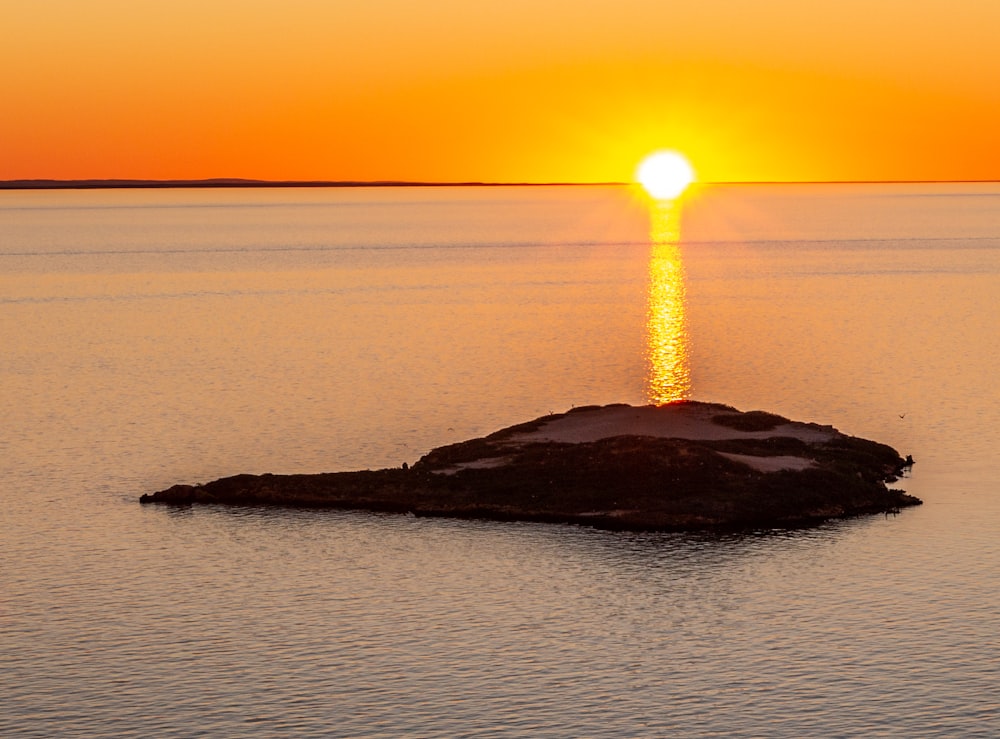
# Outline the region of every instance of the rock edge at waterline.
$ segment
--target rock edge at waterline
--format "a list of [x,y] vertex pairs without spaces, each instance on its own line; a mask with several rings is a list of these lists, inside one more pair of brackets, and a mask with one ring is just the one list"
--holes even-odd
[[830,426],[796,422],[762,411],[741,412],[721,404],[683,401],[660,406],[590,406],[544,417],[479,438],[434,449],[408,468],[297,475],[239,475],[197,485],[178,485],[140,498],[143,503],[311,507],[409,513],[424,516],[580,523],[610,529],[676,530],[719,527],[736,528],[807,525],[831,518],[893,512],[922,501],[888,486],[913,462],[887,445],[842,434]]

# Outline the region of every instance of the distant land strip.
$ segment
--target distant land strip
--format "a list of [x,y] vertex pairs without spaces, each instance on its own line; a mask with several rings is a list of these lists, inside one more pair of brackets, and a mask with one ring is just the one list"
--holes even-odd
[[606,182],[601,183],[545,182],[482,182],[476,181],[454,182],[433,182],[382,180],[377,181],[265,180],[234,178],[213,178],[193,180],[94,179],[67,180],[47,179],[25,179],[0,181],[0,189],[155,189],[178,188],[324,188],[347,187],[466,187],[597,186],[624,185],[629,183]]
[[[0,190],[117,189],[219,188],[351,188],[374,187],[559,187],[627,186],[634,183],[625,182],[494,182],[474,181],[434,182],[395,180],[362,181],[290,180],[264,180],[237,178],[211,178],[187,180],[105,179],[28,179],[0,180]],[[695,183],[702,185],[772,185],[843,184],[996,184],[999,180],[840,180],[836,181],[724,181]]]

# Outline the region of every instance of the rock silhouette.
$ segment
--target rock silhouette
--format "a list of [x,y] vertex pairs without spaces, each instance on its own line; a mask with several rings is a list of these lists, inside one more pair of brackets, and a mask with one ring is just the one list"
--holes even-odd
[[684,401],[661,406],[589,406],[543,417],[478,438],[434,449],[415,463],[401,468],[301,475],[238,475],[199,485],[178,485],[140,498],[143,503],[313,507],[408,513],[430,516],[575,523],[610,529],[669,530],[805,525],[832,518],[897,511],[922,501],[888,486],[913,462],[885,444],[845,435],[828,426],[793,421],[762,411],[741,412],[720,404]]

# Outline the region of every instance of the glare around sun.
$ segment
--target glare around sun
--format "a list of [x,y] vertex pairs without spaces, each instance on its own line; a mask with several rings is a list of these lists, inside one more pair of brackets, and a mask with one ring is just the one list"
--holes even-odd
[[679,197],[695,178],[693,170],[686,158],[680,153],[672,151],[660,151],[647,156],[639,165],[636,171],[636,179],[651,197],[658,199],[673,199]]

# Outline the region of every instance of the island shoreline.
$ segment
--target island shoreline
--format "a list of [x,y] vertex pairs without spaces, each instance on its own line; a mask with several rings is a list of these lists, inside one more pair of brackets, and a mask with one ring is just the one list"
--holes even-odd
[[888,488],[914,462],[884,444],[841,434],[831,426],[797,422],[763,411],[740,412],[720,404],[685,401],[661,406],[589,406],[511,426],[484,437],[433,449],[410,467],[303,475],[237,475],[198,485],[178,485],[140,498],[140,502],[183,506],[199,504],[349,510],[445,518],[575,524],[611,530],[728,530],[813,526],[826,520],[899,511],[922,502],[900,490]]

